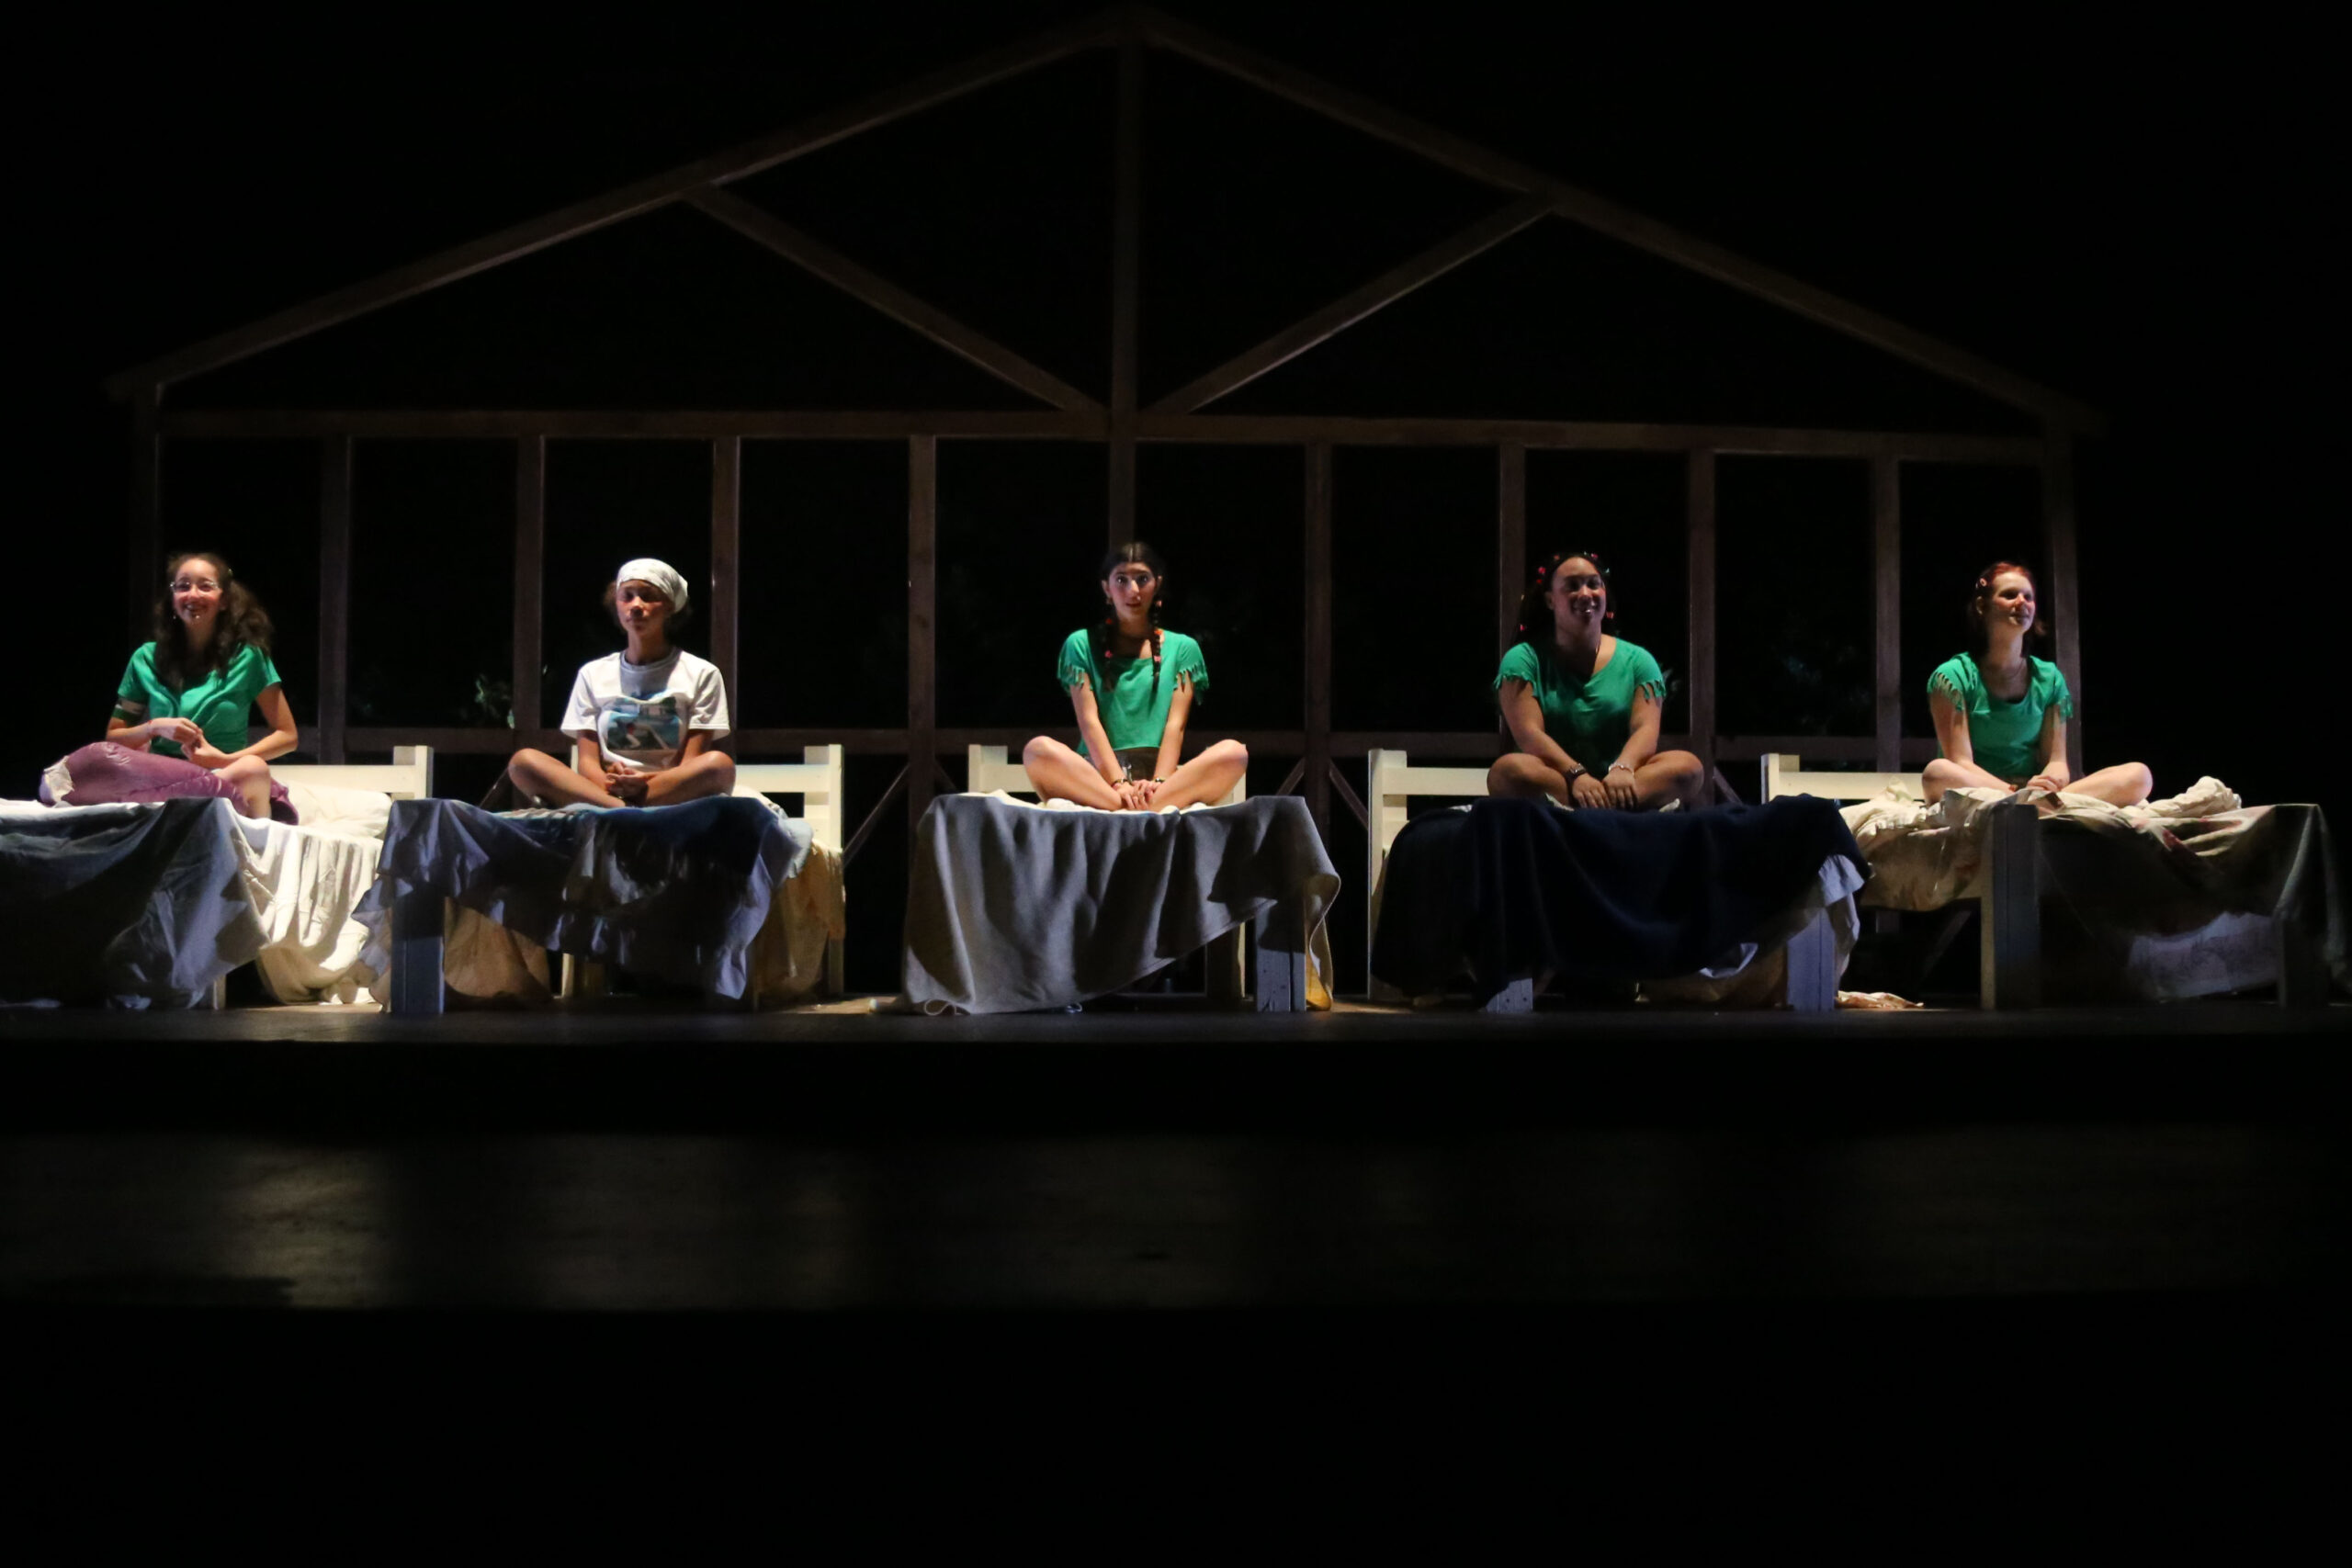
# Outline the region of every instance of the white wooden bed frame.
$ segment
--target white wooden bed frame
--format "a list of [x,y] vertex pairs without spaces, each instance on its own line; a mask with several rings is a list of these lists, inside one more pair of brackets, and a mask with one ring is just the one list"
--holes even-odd
[[[1984,842],[1984,873],[1979,906],[1981,1006],[1986,1010],[2032,1008],[2041,1003],[2041,976],[2039,887],[2041,851],[2038,812],[2025,803],[2004,803],[1990,808]],[[1918,775],[1911,773],[1804,772],[1796,754],[1767,753],[1761,760],[1761,797],[1765,800],[1801,795],[1849,803],[1872,798],[1897,785],[1917,790]]]
[[[1377,931],[1385,868],[1392,845],[1408,820],[1413,798],[1484,799],[1487,795],[1487,768],[1474,766],[1413,766],[1405,751],[1374,749],[1367,753],[1367,852],[1368,858],[1367,976],[1373,939]],[[1826,918],[1817,918],[1788,942],[1786,1000],[1799,1011],[1826,1011],[1836,1007],[1835,948]],[[1521,978],[1484,1004],[1484,1011],[1527,1012],[1533,1007],[1533,981]],[[1371,980],[1374,1000],[1393,1001],[1404,999],[1394,988]]]
[[[967,750],[967,794],[1037,795],[1022,762],[1010,759],[1007,746],[971,744]],[[1246,993],[1248,959],[1239,926],[1211,941],[1204,949],[1205,982],[1210,998],[1222,1002],[1238,1002]],[[1291,972],[1293,953],[1271,953],[1260,943],[1261,966],[1278,960],[1284,972],[1282,976],[1261,976],[1256,993],[1259,1009],[1265,1011],[1279,998],[1285,1009],[1295,1000],[1303,1007],[1304,979]],[[1218,807],[1240,804],[1247,798],[1246,776],[1213,805]]]
[[378,792],[399,800],[430,798],[432,792],[433,754],[430,746],[394,747],[390,765],[323,764],[286,764],[271,762],[272,778],[289,785],[299,783],[306,786]]

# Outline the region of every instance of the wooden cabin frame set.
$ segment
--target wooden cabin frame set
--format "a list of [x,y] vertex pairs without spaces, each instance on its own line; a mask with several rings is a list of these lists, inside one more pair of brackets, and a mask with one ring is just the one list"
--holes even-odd
[[[164,443],[211,438],[312,439],[321,457],[318,701],[307,747],[325,764],[421,743],[447,753],[501,753],[529,744],[560,753],[564,739],[540,726],[547,446],[566,439],[655,438],[707,442],[711,459],[708,656],[738,691],[742,444],[747,440],[871,440],[903,444],[908,466],[908,684],[903,724],[862,729],[739,728],[730,748],[748,758],[830,745],[906,759],[896,778],[842,847],[853,857],[903,795],[910,832],[937,790],[956,787],[940,759],[972,746],[1020,745],[1028,732],[941,726],[935,709],[937,458],[942,440],[1100,442],[1108,447],[1108,539],[1134,536],[1137,446],[1146,443],[1269,444],[1298,447],[1305,468],[1304,720],[1299,728],[1235,732],[1262,756],[1299,758],[1279,793],[1302,793],[1326,828],[1333,794],[1362,821],[1367,814],[1334,759],[1375,750],[1485,761],[1499,750],[1497,732],[1338,731],[1332,728],[1332,483],[1334,449],[1351,446],[1477,446],[1493,452],[1498,485],[1493,536],[1497,652],[1512,639],[1525,569],[1527,453],[1550,449],[1681,454],[1687,465],[1689,733],[1663,739],[1702,756],[1725,793],[1721,763],[1783,752],[1894,771],[1924,763],[1934,743],[1902,736],[1899,653],[1901,465],[1906,461],[2019,466],[2040,474],[2045,553],[2042,595],[2056,615],[2056,660],[2080,696],[2073,440],[2100,428],[2095,411],[1954,346],[1148,7],[1121,6],[948,68],[748,143],[485,236],[122,371],[107,387],[130,406],[135,442],[129,549],[131,626],[141,637],[161,563]],[[352,411],[170,410],[166,396],[176,383],[588,232],[674,204],[693,208],[1037,400],[1036,412]],[[1548,217],[1574,221],[1946,377],[2033,416],[2041,434],[2018,436],[1536,420],[1241,415],[1205,412],[1218,400]],[[1117,57],[1109,399],[1102,402],[729,190],[729,183],[1080,51],[1102,49]],[[1495,188],[1496,210],[1154,402],[1138,402],[1137,346],[1144,51],[1165,49]],[[514,453],[513,729],[352,726],[347,716],[355,444],[375,438],[458,438],[511,443]],[[1870,466],[1874,573],[1874,730],[1863,737],[1725,737],[1716,726],[1716,469],[1724,455],[1840,456]],[[2069,738],[2079,767],[2081,726]]]

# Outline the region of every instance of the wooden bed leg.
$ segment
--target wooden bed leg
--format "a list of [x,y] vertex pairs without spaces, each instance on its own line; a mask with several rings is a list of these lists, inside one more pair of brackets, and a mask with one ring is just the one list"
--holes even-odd
[[1307,962],[1303,933],[1298,932],[1299,916],[1295,902],[1282,902],[1258,913],[1254,922],[1256,1011],[1303,1011],[1307,1008],[1306,966]]
[[2030,1009],[2041,1004],[2041,976],[2039,891],[2039,817],[2032,805],[2006,802],[1987,809],[1984,846],[1984,889],[1980,914],[1981,1005],[1987,1010]]
[[825,959],[825,993],[833,998],[842,998],[845,993],[843,942],[839,940],[828,940]]
[[1801,1012],[1832,1012],[1837,1007],[1837,973],[1835,942],[1826,909],[1816,911],[1807,924],[1790,940],[1785,950],[1785,1000],[1791,1010]]
[[1247,975],[1242,926],[1237,925],[1211,941],[1203,950],[1206,995],[1215,1003],[1236,1006],[1244,998],[1247,989]]
[[439,1015],[443,1010],[445,900],[438,892],[428,888],[405,892],[395,900],[391,913],[391,970],[389,1002],[390,1013],[401,1016]]
[[1480,1011],[1492,1014],[1515,1014],[1532,1013],[1534,998],[1534,987],[1532,977],[1521,977],[1507,984],[1498,991],[1480,1004]]

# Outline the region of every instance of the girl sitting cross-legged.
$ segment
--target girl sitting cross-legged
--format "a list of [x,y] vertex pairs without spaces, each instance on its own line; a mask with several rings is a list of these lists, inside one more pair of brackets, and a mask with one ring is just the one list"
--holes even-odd
[[1070,633],[1059,654],[1058,677],[1072,704],[1080,742],[1076,750],[1052,737],[1037,736],[1023,750],[1023,763],[1033,786],[1042,799],[1064,799],[1106,810],[1164,810],[1218,800],[1228,793],[1246,770],[1249,756],[1240,742],[1219,739],[1189,761],[1181,760],[1187,721],[1209,681],[1199,645],[1190,636],[1159,627],[1159,601],[1167,578],[1165,564],[1149,546],[1136,541],[1111,550],[1098,572],[1106,608],[1100,624]]
[[1648,650],[1607,633],[1604,623],[1613,616],[1607,571],[1597,554],[1589,551],[1554,557],[1521,597],[1519,640],[1505,653],[1495,683],[1502,714],[1519,750],[1494,762],[1487,780],[1490,795],[1548,797],[1574,809],[1655,810],[1675,801],[1688,808],[1703,803],[1703,764],[1687,750],[1657,750],[1665,683],[1663,672]]
[[508,776],[525,794],[559,805],[655,807],[733,792],[734,761],[712,746],[729,730],[724,681],[715,665],[670,643],[670,632],[690,615],[688,586],[681,574],[659,559],[641,558],[624,563],[604,597],[627,637],[627,650],[593,660],[579,671],[561,725],[579,743],[578,769],[535,749],[521,750],[509,762]]
[[2075,705],[2064,677],[2053,662],[2027,652],[2029,639],[2045,638],[2031,571],[2013,562],[1996,561],[1978,575],[1966,610],[1970,648],[1938,667],[1929,680],[1930,708],[1942,756],[1928,764],[1922,778],[1923,795],[1932,803],[1953,786],[1978,786],[2010,791],[2025,786],[2090,795],[2113,805],[2132,806],[2146,801],[2154,787],[2150,770],[2136,761],[2115,764],[2074,781],[2068,767],[2065,726]]

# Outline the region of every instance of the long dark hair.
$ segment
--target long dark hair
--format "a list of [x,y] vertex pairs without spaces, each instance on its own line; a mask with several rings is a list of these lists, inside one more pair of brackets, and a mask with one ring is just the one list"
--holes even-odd
[[1517,621],[1519,638],[1544,653],[1554,648],[1555,621],[1550,611],[1548,597],[1557,569],[1568,558],[1589,559],[1603,580],[1608,594],[1608,606],[1603,615],[1604,622],[1616,618],[1616,595],[1610,568],[1597,551],[1573,550],[1553,554],[1545,563],[1536,568],[1531,583],[1521,592]]
[[[172,691],[181,691],[212,672],[223,671],[246,646],[268,653],[273,627],[269,617],[255,595],[238,580],[229,562],[216,551],[194,550],[174,554],[164,574],[164,589],[155,605],[153,622],[157,672]],[[187,562],[201,558],[215,566],[221,581],[222,600],[207,643],[202,649],[190,646],[186,625],[174,614],[171,586]]]
[[[1165,577],[1167,570],[1164,560],[1150,545],[1136,539],[1111,548],[1102,558],[1095,577],[1098,582],[1107,581],[1121,565],[1143,564],[1157,581]],[[1153,668],[1153,697],[1155,704],[1161,672],[1163,638],[1159,622],[1161,604],[1156,589],[1149,610],[1151,627],[1147,642]],[[1090,631],[1090,638],[1098,665],[1109,657],[1112,637],[1116,628],[1115,615],[1110,608],[1106,595],[1106,613]]]
[[2035,615],[2027,634],[2029,641],[2046,644],[2051,635],[2041,599],[2038,579],[2030,567],[2008,560],[1996,560],[1985,567],[1975,576],[1963,613],[1966,628],[1967,649],[1972,658],[1981,660],[1988,651],[1989,642],[1985,614],[1996,578],[2004,572],[2015,572],[2025,576],[2035,595]]

